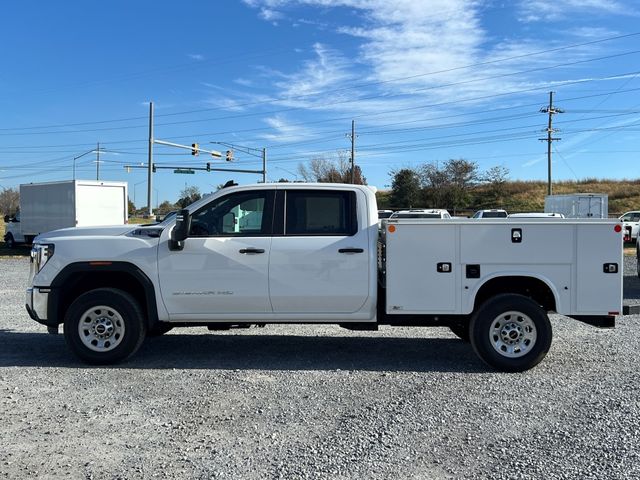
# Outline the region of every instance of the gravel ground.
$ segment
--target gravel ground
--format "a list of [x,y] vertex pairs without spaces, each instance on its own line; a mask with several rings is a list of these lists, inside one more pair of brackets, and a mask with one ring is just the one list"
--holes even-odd
[[[488,371],[465,344],[444,329],[386,328],[378,332],[351,332],[332,326],[279,326],[211,334],[202,328],[182,329],[147,341],[132,360],[117,368],[93,368],[77,363],[69,354],[61,335],[54,336],[29,319],[22,304],[29,263],[24,259],[0,259],[0,478],[189,478],[438,479],[461,478],[532,479],[640,479],[640,415],[637,353],[640,349],[637,316],[621,317],[615,330],[600,330],[560,316],[553,316],[554,342],[548,357],[535,369],[518,375]],[[635,275],[635,259],[626,257],[625,301],[640,303],[640,282]]]

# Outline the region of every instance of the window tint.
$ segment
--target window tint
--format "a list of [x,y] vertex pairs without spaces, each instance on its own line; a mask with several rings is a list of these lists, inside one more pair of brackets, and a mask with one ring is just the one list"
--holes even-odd
[[507,213],[505,212],[484,212],[483,217],[484,218],[505,218],[507,217]]
[[241,192],[218,198],[193,214],[191,223],[190,236],[195,237],[220,236],[245,236],[270,234],[271,228],[270,218],[267,214],[269,201],[272,193],[265,191],[257,192]]
[[357,229],[357,224],[355,206],[355,192],[333,192],[298,190],[288,190],[286,196],[286,204],[285,235],[354,235]]

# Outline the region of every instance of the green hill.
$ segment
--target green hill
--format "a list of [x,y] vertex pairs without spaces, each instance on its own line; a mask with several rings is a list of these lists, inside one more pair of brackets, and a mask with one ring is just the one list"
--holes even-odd
[[[509,213],[522,212],[542,212],[544,208],[544,201],[547,191],[547,182],[535,181],[510,181],[503,184],[498,191],[487,185],[479,185],[472,187],[468,190],[468,199],[464,208],[455,213],[467,214],[479,209],[494,208],[505,208]],[[634,180],[608,180],[586,179],[581,181],[554,182],[553,187],[553,194],[591,193],[604,193],[608,195],[609,209],[609,217],[617,216],[629,210],[640,210],[640,179]],[[387,208],[391,207],[388,200],[390,191],[379,191],[377,195],[380,208]],[[447,208],[447,205],[413,205],[414,208],[427,207]]]

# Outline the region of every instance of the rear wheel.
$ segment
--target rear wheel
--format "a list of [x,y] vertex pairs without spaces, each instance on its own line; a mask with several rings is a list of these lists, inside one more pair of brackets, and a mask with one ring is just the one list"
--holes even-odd
[[15,248],[16,245],[15,242],[13,235],[10,233],[8,233],[5,238],[5,244],[7,248],[11,249]]
[[117,289],[103,288],[90,291],[82,295],[71,304],[66,314],[64,324],[64,334],[66,342],[74,354],[87,363],[96,364],[111,364],[124,360],[136,352],[144,339],[146,330],[142,311],[138,303],[130,294]]
[[513,294],[504,294],[493,297],[483,304],[472,319],[470,327],[470,339],[475,352],[488,365],[498,370],[510,372],[517,372],[527,370],[540,363],[550,349],[552,338],[552,328],[547,314],[536,302],[525,296]]

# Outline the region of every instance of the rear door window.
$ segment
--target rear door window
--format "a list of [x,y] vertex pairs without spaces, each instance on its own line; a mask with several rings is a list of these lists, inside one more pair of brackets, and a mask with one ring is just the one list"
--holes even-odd
[[285,235],[289,236],[296,235],[326,235],[330,236],[341,235],[351,236],[357,232],[357,222],[355,192],[341,191],[299,190],[290,190],[286,192],[285,221]]

